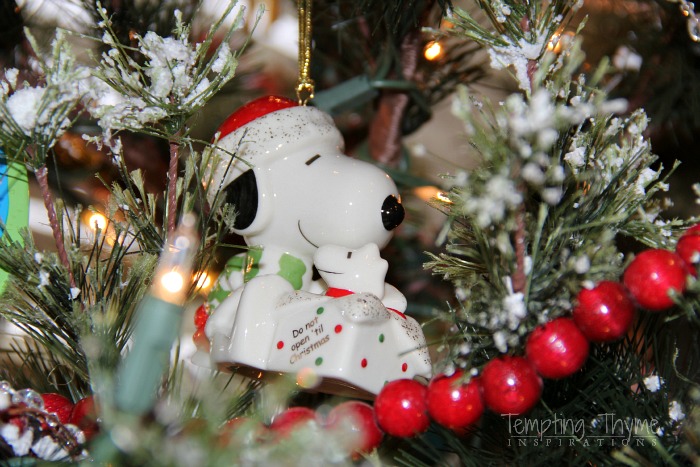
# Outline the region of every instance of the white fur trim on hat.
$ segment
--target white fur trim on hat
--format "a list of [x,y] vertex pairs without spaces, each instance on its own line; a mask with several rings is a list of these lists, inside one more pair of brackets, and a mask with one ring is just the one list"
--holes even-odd
[[[300,152],[302,157],[310,157],[317,153],[326,152],[342,153],[344,146],[343,138],[330,116],[314,107],[298,106],[283,109],[261,116],[222,138],[217,145],[225,151],[217,151],[217,156],[209,163],[208,172],[211,176],[208,197],[211,203],[217,191],[224,188],[245,171],[251,168],[266,168],[276,161]],[[238,158],[233,161],[231,154]],[[307,147],[309,151],[301,151]]]

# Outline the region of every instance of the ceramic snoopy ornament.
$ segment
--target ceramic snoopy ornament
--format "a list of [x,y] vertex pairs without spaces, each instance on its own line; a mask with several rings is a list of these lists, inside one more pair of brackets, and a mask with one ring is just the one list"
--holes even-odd
[[[243,236],[250,249],[243,255],[230,260],[208,300],[211,311],[204,330],[210,342],[210,361],[215,367],[272,372],[314,372],[328,392],[345,393],[344,387],[375,395],[387,380],[431,375],[431,366],[421,328],[415,320],[404,315],[406,300],[397,289],[385,283],[386,263],[379,255],[379,248],[385,246],[405,215],[397,189],[390,177],[374,165],[343,155],[343,139],[328,115],[312,107],[301,106],[285,98],[270,96],[248,103],[229,117],[220,128],[219,151],[208,166],[209,202],[218,194],[236,207],[235,232]],[[314,261],[323,280],[312,281]]]

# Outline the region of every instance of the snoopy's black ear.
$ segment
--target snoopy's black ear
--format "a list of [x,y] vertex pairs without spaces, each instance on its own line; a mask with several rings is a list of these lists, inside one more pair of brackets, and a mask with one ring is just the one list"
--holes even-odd
[[249,169],[237,178],[225,188],[226,194],[226,201],[233,205],[237,214],[234,223],[234,228],[238,230],[243,230],[249,227],[255,219],[258,207],[258,190],[255,175],[253,170]]

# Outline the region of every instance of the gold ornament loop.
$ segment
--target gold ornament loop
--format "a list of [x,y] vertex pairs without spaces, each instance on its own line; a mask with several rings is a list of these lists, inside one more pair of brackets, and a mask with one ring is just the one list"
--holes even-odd
[[314,83],[312,79],[307,79],[307,81],[298,83],[296,90],[297,97],[300,105],[305,106],[309,100],[314,99]]
[[299,76],[296,92],[300,105],[305,106],[309,100],[314,98],[314,83],[309,75],[312,41],[311,16],[312,4],[312,0],[298,0],[297,3],[299,18],[299,54],[298,58]]

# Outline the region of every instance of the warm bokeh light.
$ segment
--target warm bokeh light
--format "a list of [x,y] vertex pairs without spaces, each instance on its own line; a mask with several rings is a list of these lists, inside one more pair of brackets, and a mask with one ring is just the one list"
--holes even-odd
[[553,53],[560,54],[566,41],[570,41],[574,37],[574,33],[570,31],[566,31],[561,34],[554,34],[550,40],[547,45],[547,50]]
[[434,186],[421,186],[417,187],[413,190],[415,195],[422,200],[426,202],[433,200],[438,200],[445,203],[449,203],[453,202],[449,198],[449,196],[445,192]]
[[311,368],[305,367],[298,372],[296,376],[296,381],[297,385],[305,389],[312,389],[316,387],[320,384],[322,378]]
[[426,45],[424,51],[424,55],[427,60],[432,61],[437,59],[441,57],[443,53],[443,49],[440,43],[436,41],[432,41]]
[[196,284],[196,288],[201,291],[206,290],[211,286],[213,281],[211,276],[205,271],[201,271],[193,274],[193,280]]

